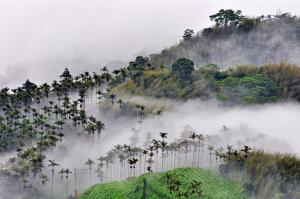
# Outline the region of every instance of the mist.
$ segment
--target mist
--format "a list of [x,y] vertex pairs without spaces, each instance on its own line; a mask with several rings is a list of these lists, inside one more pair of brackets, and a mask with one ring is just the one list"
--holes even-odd
[[[300,105],[292,103],[281,103],[269,105],[262,105],[255,107],[226,107],[219,105],[216,101],[204,102],[197,100],[192,100],[185,102],[137,97],[132,97],[130,100],[141,103],[150,108],[153,104],[157,104],[165,109],[161,116],[149,116],[144,118],[142,122],[137,122],[135,116],[123,116],[119,115],[113,110],[104,110],[100,109],[98,104],[90,101],[86,108],[87,112],[104,121],[106,128],[101,135],[99,140],[96,135],[93,139],[81,133],[80,129],[72,128],[67,123],[64,129],[65,137],[62,142],[58,144],[56,148],[46,153],[47,160],[55,159],[60,165],[56,172],[55,177],[56,181],[54,189],[59,192],[59,197],[66,197],[66,191],[70,196],[74,191],[74,173],[73,168],[77,168],[78,191],[83,191],[93,184],[99,182],[98,178],[93,175],[92,180],[88,178],[88,168],[85,164],[88,158],[96,161],[101,156],[105,156],[109,150],[118,144],[130,144],[134,129],[138,130],[138,139],[137,146],[143,147],[147,133],[151,133],[153,139],[159,137],[159,132],[168,132],[168,137],[167,141],[171,142],[182,137],[184,131],[194,131],[202,134],[206,136],[210,143],[217,147],[225,147],[230,144],[235,148],[241,147],[245,144],[249,145],[255,150],[261,150],[274,153],[287,153],[300,155],[300,148],[297,141],[299,124],[296,118],[300,118]],[[61,181],[57,172],[61,168],[70,168],[73,172],[69,178],[67,191],[64,185],[65,181]],[[1,156],[0,160],[3,164],[14,154],[10,154],[5,156]],[[43,173],[51,175],[50,169],[45,166]],[[45,189],[50,191],[50,182]]]
[[116,60],[121,61],[116,66],[121,66],[139,54],[151,54],[160,52],[164,48],[172,45],[179,41],[185,29],[191,28],[197,31],[212,24],[207,17],[222,8],[241,9],[247,15],[274,14],[278,9],[296,14],[300,13],[299,3],[295,0],[289,0],[284,2],[277,0],[272,2],[272,6],[267,2],[254,1],[244,2],[233,0],[222,2],[215,0],[202,2],[195,0],[184,1],[180,0],[152,1],[141,1],[133,0],[123,1],[119,0],[107,1],[87,1],[83,2],[78,0],[73,1],[67,0],[42,1],[32,0],[26,1],[4,0],[0,2],[0,24],[1,28],[0,39],[0,85],[14,87],[21,84],[28,78],[38,83],[54,80],[66,66],[76,73],[87,70],[92,71],[98,70],[102,66]]
[[[24,2],[13,0],[0,0],[0,25],[2,30],[0,34],[0,87],[8,86],[15,87],[20,86],[27,78],[39,84],[57,79],[62,72],[67,66],[74,75],[84,71],[98,71],[102,67],[107,65],[110,71],[124,66],[137,55],[148,55],[156,53],[179,42],[185,29],[190,28],[197,31],[212,25],[207,16],[215,13],[222,8],[242,9],[244,15],[255,16],[263,14],[275,14],[279,7],[282,12],[288,11],[294,14],[300,14],[299,2],[295,0],[282,1],[264,2],[255,1],[247,2],[242,2],[235,0],[220,2],[216,0],[201,2],[197,0],[181,1],[183,0],[147,1],[129,0],[95,1],[47,0],[42,2],[37,0],[31,0]],[[159,131],[168,133],[167,141],[171,142],[182,137],[186,131],[201,133],[216,147],[225,147],[230,144],[237,148],[247,144],[255,150],[261,150],[274,153],[286,153],[300,155],[299,136],[298,131],[299,127],[300,109],[299,104],[291,102],[276,103],[263,105],[226,107],[213,100],[206,101],[196,100],[180,101],[134,96],[120,96],[133,103],[145,105],[146,109],[160,109],[164,111],[160,116],[146,115],[140,123],[134,115],[126,115],[118,114],[118,106],[104,108],[94,99],[87,99],[86,112],[104,122],[105,129],[99,138],[87,136],[82,129],[72,127],[71,123],[67,123],[64,127],[63,132],[65,136],[62,142],[58,143],[57,147],[46,152],[46,160],[54,159],[60,164],[59,168],[69,168],[73,171],[68,182],[61,181],[56,169],[54,187],[58,192],[58,198],[67,196],[73,193],[74,173],[73,168],[82,170],[77,176],[80,181],[78,185],[78,191],[82,192],[92,184],[99,183],[99,179],[95,176],[88,178],[88,169],[85,163],[89,158],[95,161],[101,156],[105,156],[116,144],[131,144],[134,132],[138,130],[138,138],[137,145],[141,147],[145,146],[145,137],[150,133],[152,138],[159,138]],[[257,57],[259,50],[245,53],[239,43],[245,41],[240,37],[233,37],[229,40],[211,46],[209,53],[213,55],[220,54],[209,61],[205,61],[197,55],[197,50],[183,48],[176,52],[176,56],[185,56],[192,59],[199,66],[209,62],[227,66],[241,64],[265,63],[271,60],[276,62],[289,60],[294,63],[300,63],[298,55],[299,49],[298,44],[284,35],[275,32],[270,39],[271,45],[267,50],[267,54],[273,54],[271,47],[280,43],[281,47],[277,54],[272,57]],[[16,152],[9,152],[0,155],[0,169],[5,168],[9,159],[16,156]],[[0,193],[12,193],[16,188],[8,189],[6,179],[0,179]],[[251,42],[254,38],[259,43],[264,43],[261,32],[256,32],[249,36],[247,41]],[[23,198],[22,191],[9,196],[15,199]],[[51,171],[45,163],[43,173],[51,176]],[[40,188],[40,182],[32,181],[33,185]],[[231,54],[225,52],[229,49],[237,49]],[[0,199],[8,199],[7,195],[1,194]],[[49,192],[51,184],[47,184],[45,189]],[[220,47],[227,47],[220,51]],[[208,169],[208,164],[203,166]]]

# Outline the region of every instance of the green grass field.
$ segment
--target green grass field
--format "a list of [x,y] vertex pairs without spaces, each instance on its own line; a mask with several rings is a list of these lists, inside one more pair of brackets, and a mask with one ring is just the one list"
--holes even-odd
[[[166,172],[172,175],[175,174],[182,184],[182,187],[185,188],[194,180],[201,181],[202,185],[201,187],[203,194],[203,198],[208,199],[242,199],[246,198],[246,196],[242,187],[242,186],[234,182],[224,179],[215,174],[210,171],[200,169],[190,168],[181,168],[162,173],[151,173],[138,177],[132,178],[129,180],[120,182],[116,182],[98,185],[98,184],[91,187],[86,191],[80,195],[80,199],[141,199],[145,198],[152,199],[169,199],[175,198],[174,195],[170,194],[167,186],[166,179]],[[145,190],[145,183],[144,178],[146,179],[147,189],[147,197],[143,197],[143,190]],[[188,198],[196,198],[196,196],[191,196]]]

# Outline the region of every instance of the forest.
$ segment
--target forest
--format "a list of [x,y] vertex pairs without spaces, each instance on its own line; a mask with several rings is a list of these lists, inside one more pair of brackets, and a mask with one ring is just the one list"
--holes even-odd
[[[11,199],[61,199],[137,198],[141,199],[154,198],[230,198],[234,199],[255,198],[277,198],[296,199],[300,197],[300,169],[299,150],[295,137],[286,140],[284,133],[289,131],[294,132],[293,125],[298,123],[293,111],[298,111],[300,96],[300,69],[295,54],[300,26],[299,18],[288,13],[272,16],[247,17],[239,10],[223,9],[209,17],[215,24],[194,35],[194,30],[188,29],[184,32],[183,39],[176,45],[166,49],[160,53],[147,56],[138,56],[124,67],[112,70],[109,66],[98,67],[93,73],[88,71],[75,75],[66,67],[57,79],[43,84],[36,84],[28,79],[20,87],[14,88],[3,87],[0,92],[0,198]],[[236,52],[230,55],[229,49],[219,49],[218,56],[214,56],[217,48],[209,52],[205,50],[220,41],[230,43],[226,48],[240,45],[237,51],[244,51],[240,56],[245,62],[231,65],[229,56],[234,57]],[[271,39],[275,27],[279,29],[280,41],[271,44],[258,42],[263,38],[257,36],[263,33],[266,39]],[[293,45],[289,50],[280,47],[288,38]],[[248,61],[260,48],[264,49],[253,63]],[[253,123],[257,123],[256,129],[241,122],[243,118]],[[287,120],[275,118],[282,113],[286,114]],[[275,127],[265,128],[268,124],[267,120],[271,120]],[[280,128],[281,122],[288,125]]]

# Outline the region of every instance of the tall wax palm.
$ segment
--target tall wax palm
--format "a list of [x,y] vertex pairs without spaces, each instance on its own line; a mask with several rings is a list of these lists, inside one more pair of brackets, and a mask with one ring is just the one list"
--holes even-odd
[[[102,170],[105,164],[105,157],[101,156],[101,157],[97,159],[99,162],[99,164],[98,165],[101,170]],[[103,180],[105,177],[105,175],[103,174],[104,175]],[[107,175],[106,176],[107,178]],[[102,181],[101,182],[102,184]]]
[[210,145],[208,146],[209,154],[209,160],[210,170],[212,165],[212,159],[211,161],[212,157],[210,156],[212,156],[214,148],[214,146]]
[[237,175],[238,178],[239,176],[239,167],[240,153],[239,154],[238,150],[234,150],[232,154],[234,159],[234,163],[235,163],[232,170],[233,170],[233,176],[235,172]]
[[64,170],[64,172],[66,175],[66,195],[68,195],[69,189],[68,191],[69,186],[67,185],[69,185],[68,178],[69,180],[69,175],[72,173],[70,169],[68,169],[68,168]]
[[160,116],[162,114],[162,110],[157,110],[156,113],[156,115]]
[[203,161],[203,155],[204,151],[203,153],[204,141],[204,136],[202,134],[198,134],[197,136],[198,142],[198,165],[200,166]]
[[105,124],[101,121],[96,121],[95,126],[98,137],[98,141],[99,143],[101,133],[105,128]]
[[161,140],[159,146],[161,148],[162,154],[162,164],[161,162],[162,166],[162,170],[163,172],[164,162],[164,155],[165,149],[167,146],[167,142],[166,144],[165,140],[167,137],[168,133],[164,132],[161,132],[159,133],[161,138],[162,138],[162,142]]
[[216,165],[217,168],[218,165],[218,160],[220,155],[220,151],[217,149],[214,150],[215,159],[216,163],[215,161]]
[[102,169],[103,166],[101,165],[102,166],[98,165],[100,166],[94,171],[97,173],[97,177],[99,178],[101,184],[103,181],[104,177],[104,173]]
[[165,150],[167,147],[167,142],[163,140],[161,142],[160,140],[160,145],[161,151],[162,155],[161,153],[162,157],[161,163],[162,173],[164,171],[164,167],[165,155]]
[[89,169],[89,178],[91,184],[91,175],[92,167],[95,163],[93,160],[89,159],[85,162],[85,165],[88,165]]
[[109,96],[111,100],[111,103],[114,104],[115,102],[116,95],[114,94],[110,94]]
[[61,175],[61,178],[62,180],[65,172],[65,169],[61,169],[58,173]]
[[246,145],[243,146],[245,147],[241,150],[244,154],[244,165],[243,163],[244,169],[244,180],[246,180],[247,174],[246,166],[246,162],[252,149],[250,149],[252,148]]
[[196,150],[195,139],[196,139],[198,135],[194,132],[188,137],[191,139],[192,139],[193,144],[192,159],[192,167],[194,167],[195,152]]
[[55,169],[54,168],[60,165],[54,161],[56,160],[49,160],[48,168],[49,167],[51,167],[51,192],[53,196],[53,182]]
[[155,139],[153,139],[152,142],[154,148],[156,152],[156,158],[155,167],[156,171],[158,171],[158,167],[159,155],[160,141]]
[[139,106],[139,107],[141,114],[141,121],[143,119],[144,111],[146,107],[142,105]]
[[190,144],[188,140],[184,139],[184,140],[180,142],[180,146],[182,147],[183,151],[185,157],[184,166],[187,166],[188,164],[188,154],[190,150],[190,148],[189,150]]
[[[146,158],[148,154],[148,150],[143,150],[142,152],[144,156],[144,166],[143,173],[145,173],[146,169]],[[141,160],[140,159],[140,161],[141,161]]]
[[128,162],[130,166],[130,175],[129,175],[131,178],[131,172],[132,174],[131,170],[133,170],[133,176],[135,176],[135,170],[136,166],[135,166],[138,161],[139,160],[133,157],[131,158],[130,159],[129,157]]
[[44,189],[45,186],[48,181],[49,181],[47,176],[42,174],[40,174],[40,176],[42,187],[41,194],[42,192],[42,198],[44,199],[45,198]]

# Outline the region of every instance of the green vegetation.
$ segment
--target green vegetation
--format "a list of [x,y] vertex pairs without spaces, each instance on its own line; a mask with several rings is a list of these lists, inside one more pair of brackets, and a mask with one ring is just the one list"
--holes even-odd
[[[138,198],[136,199],[145,198],[160,198],[171,199],[176,198],[174,194],[170,192],[168,188],[167,181],[168,175],[175,175],[182,184],[180,189],[185,190],[189,187],[194,180],[201,181],[201,188],[204,199],[207,198],[221,199],[223,198],[230,199],[234,199],[245,198],[245,194],[242,187],[231,181],[225,180],[209,171],[204,170],[200,169],[184,168],[180,168],[163,173],[150,173],[143,175],[139,177],[132,178],[126,181],[110,183],[107,184],[95,185],[90,188],[80,196],[80,199],[98,199],[105,198],[107,199],[112,198],[116,199],[118,198],[123,199],[128,198],[129,199]],[[194,196],[190,196],[187,198],[198,198],[195,194]]]
[[295,157],[295,156],[287,154],[271,154],[265,153],[261,151],[254,151],[246,158],[242,158],[241,154],[235,153],[231,153],[230,158],[226,159],[226,164],[220,165],[220,170],[223,175],[230,178],[236,178],[236,176],[242,173],[244,184],[245,190],[250,196],[254,196],[256,198],[299,198],[300,194],[300,160]]
[[226,104],[259,104],[284,100],[291,100],[300,101],[300,67],[286,63],[275,64],[271,64],[260,66],[239,66],[223,70],[217,66],[212,64],[204,66],[194,71],[193,62],[185,58],[181,58],[174,63],[171,69],[167,67],[161,67],[150,70],[144,68],[140,75],[128,80],[124,83],[120,84],[114,84],[113,92],[120,92],[139,95],[151,96],[159,98],[163,97],[182,100],[183,99],[199,98],[203,100],[211,98],[216,98]]
[[179,58],[172,66],[172,72],[174,75],[178,75],[179,79],[184,81],[187,80],[191,80],[192,73],[194,70],[194,63],[192,61],[185,58]]
[[[289,15],[277,16],[278,22],[270,18],[260,17],[252,19],[242,16],[240,11],[222,10],[209,18],[217,23],[215,27],[203,30],[201,35],[193,36],[193,30],[187,29],[184,34],[184,40],[176,47],[157,56],[145,57],[139,56],[126,67],[109,72],[107,67],[102,68],[100,73],[85,72],[73,77],[67,68],[63,71],[59,81],[54,80],[51,84],[38,85],[28,80],[22,86],[11,90],[7,88],[0,89],[0,153],[16,150],[17,154],[1,167],[0,176],[7,181],[7,187],[16,187],[9,192],[28,192],[30,198],[43,198],[47,194],[45,185],[50,181],[51,196],[54,194],[54,177],[58,172],[67,188],[69,177],[73,175],[71,170],[53,160],[48,160],[51,179],[43,173],[46,166],[46,152],[55,148],[63,139],[65,135],[84,133],[93,142],[95,135],[99,138],[105,126],[102,121],[86,112],[86,105],[93,102],[103,109],[109,106],[123,114],[135,116],[139,124],[148,113],[159,117],[163,110],[156,107],[146,107],[142,104],[136,104],[120,99],[121,93],[141,95],[182,100],[197,98],[204,100],[216,99],[227,105],[241,104],[246,105],[267,103],[288,100],[300,101],[300,67],[286,63],[251,66],[246,65],[223,69],[214,64],[207,64],[197,68],[194,61],[174,53],[181,47],[189,46],[204,38],[211,41],[215,38],[225,38],[240,32],[248,33],[260,24],[272,26],[282,20],[290,20],[296,28],[300,20]],[[225,153],[223,148],[214,148],[208,138],[194,132],[188,136],[170,143],[166,142],[167,132],[160,132],[160,139],[154,139],[147,135],[147,143],[141,148],[137,147],[139,129],[133,129],[134,135],[131,139],[132,144],[116,145],[106,155],[99,158],[99,165],[89,158],[85,163],[88,171],[88,178],[91,183],[94,173],[92,168],[97,167],[96,173],[100,181],[110,182],[116,179],[122,180],[128,178],[130,180],[93,186],[82,195],[81,199],[104,198],[213,198],[246,198],[243,188],[232,181],[223,179],[209,171],[193,168],[177,169],[162,173],[151,173],[181,167],[220,168],[221,173],[226,177],[245,182],[245,191],[258,198],[295,198],[299,197],[300,171],[300,161],[289,155],[273,155],[260,152],[250,152],[251,148],[245,144],[243,149],[234,151],[230,145]],[[200,55],[208,60],[209,54],[199,50]],[[116,167],[120,172],[113,172]],[[56,173],[56,167],[61,169]],[[225,125],[223,131],[227,131]]]
[[231,9],[225,9],[227,10],[222,9],[217,13],[215,14],[210,16],[210,19],[215,22],[217,26],[224,25],[226,27],[227,27],[228,23],[235,24],[236,24],[240,23],[243,18],[241,15],[242,12],[239,10],[235,11]]

